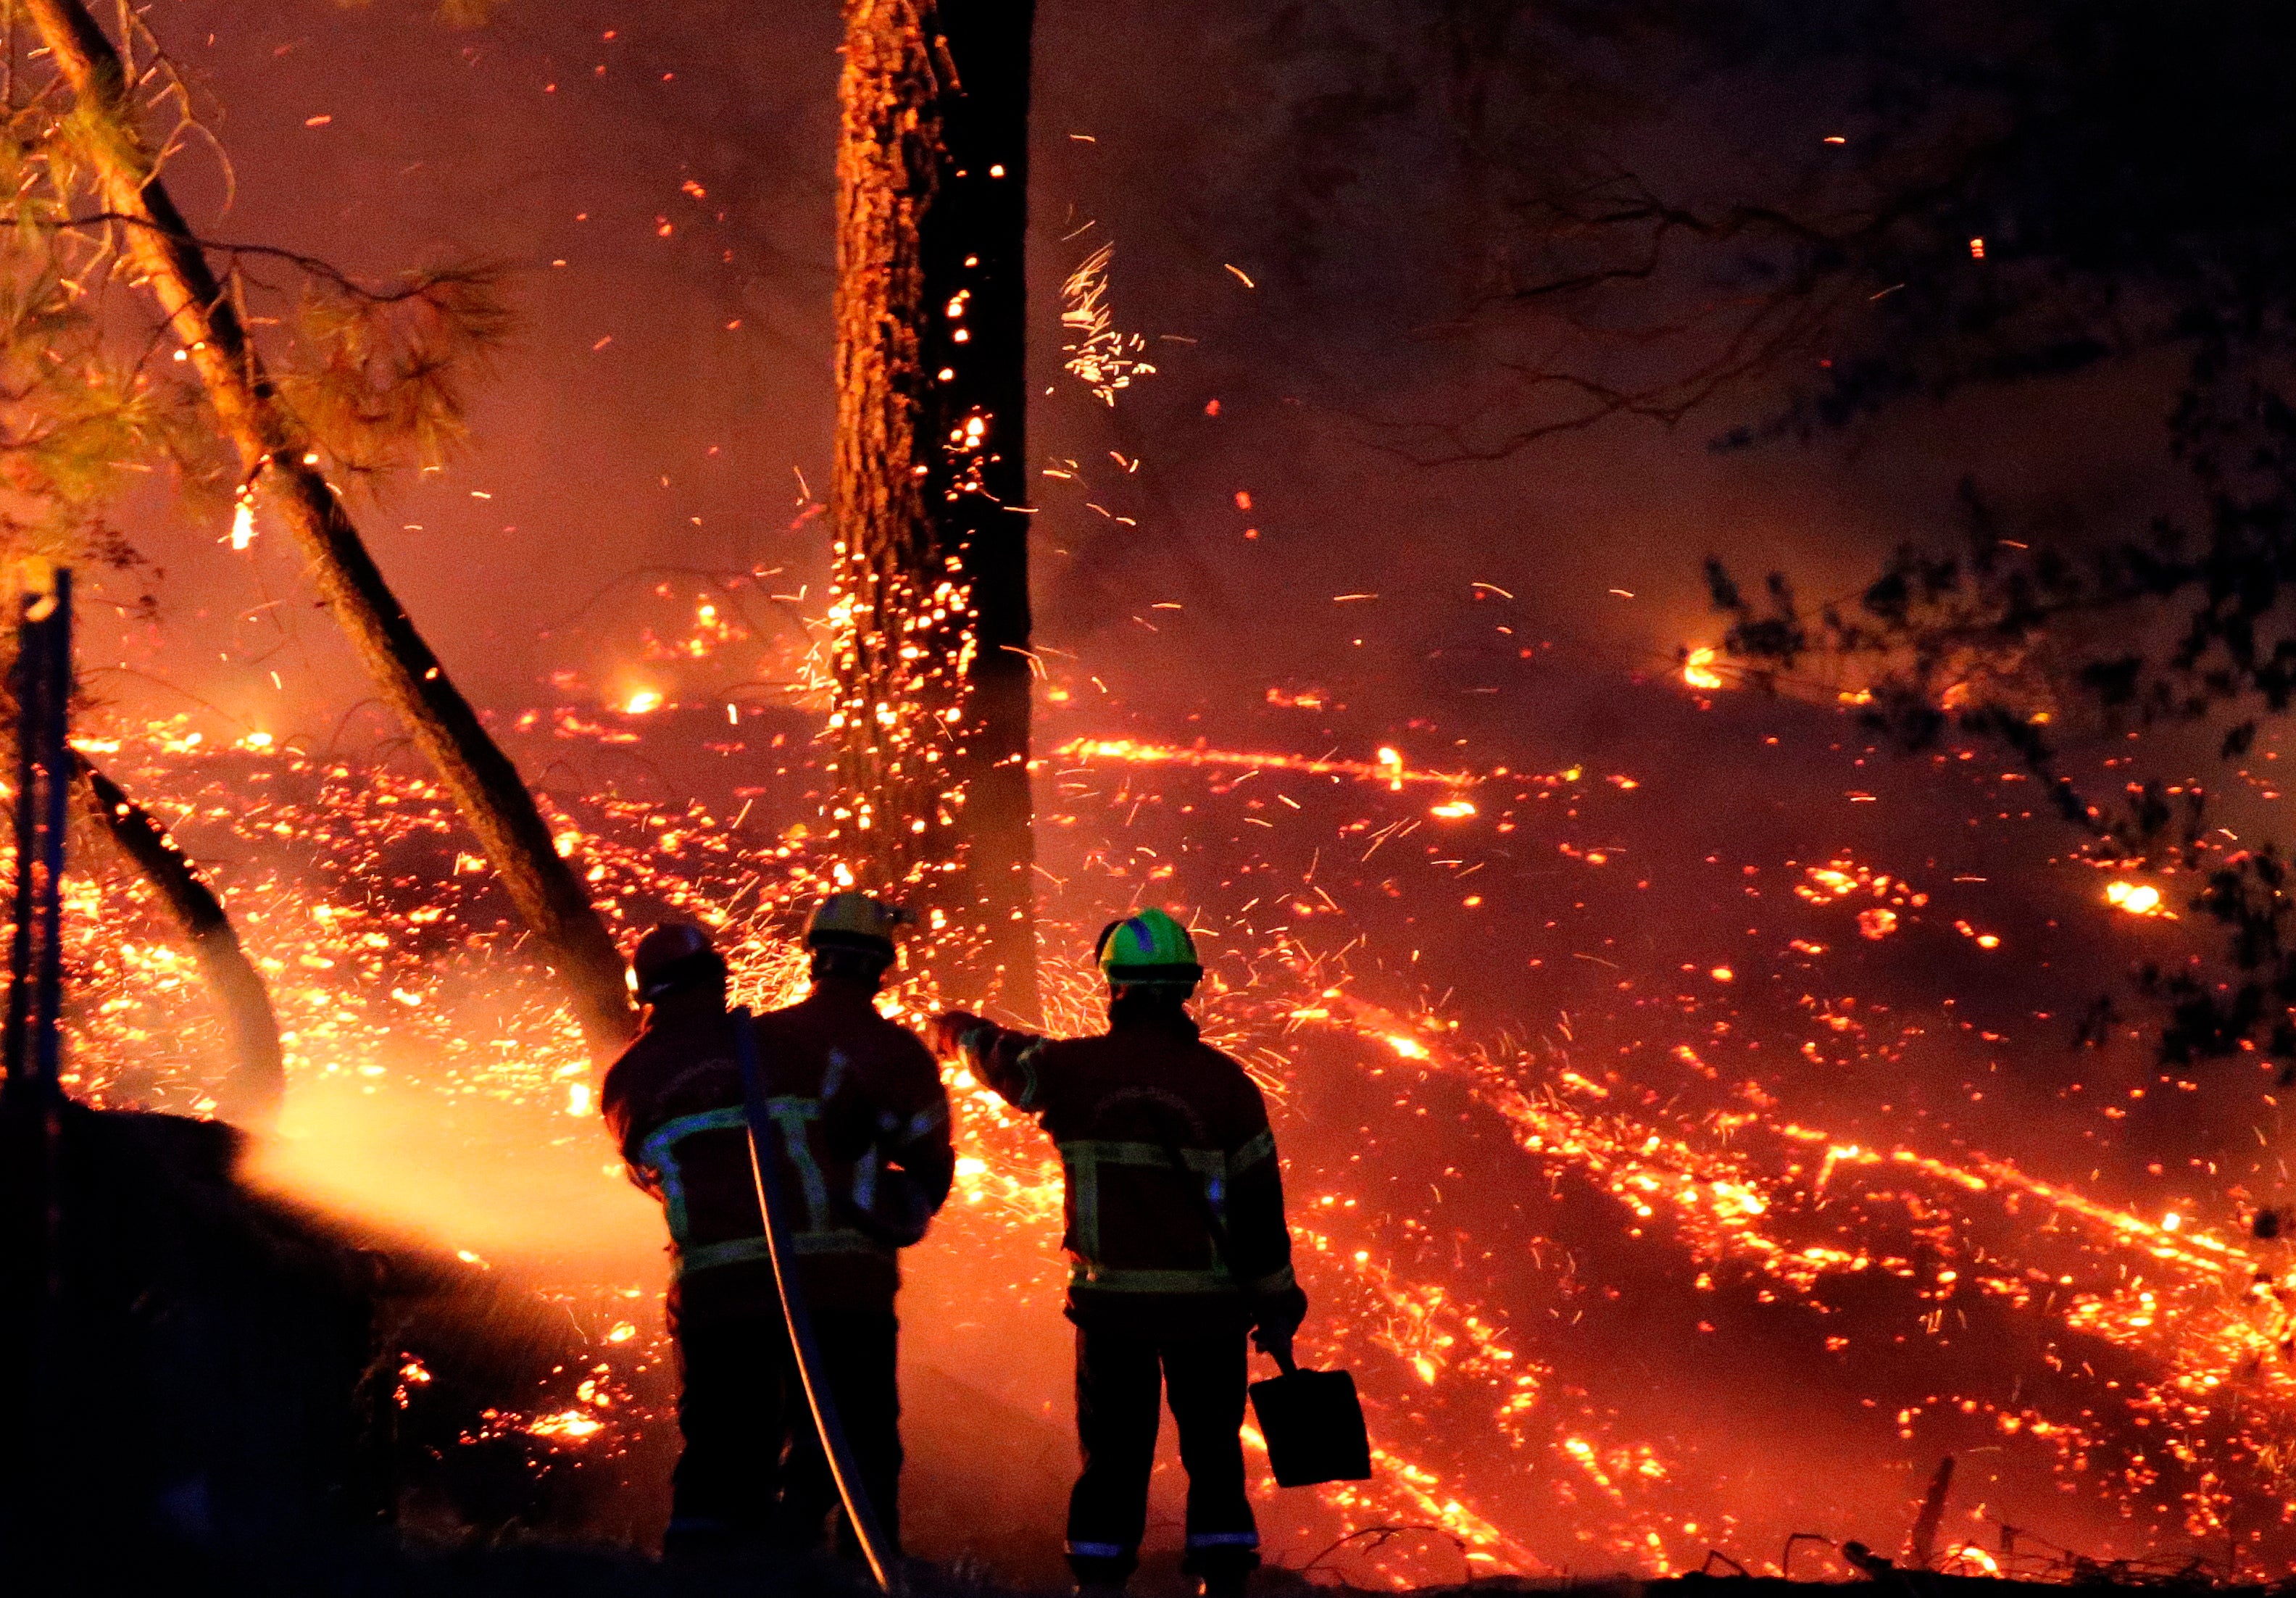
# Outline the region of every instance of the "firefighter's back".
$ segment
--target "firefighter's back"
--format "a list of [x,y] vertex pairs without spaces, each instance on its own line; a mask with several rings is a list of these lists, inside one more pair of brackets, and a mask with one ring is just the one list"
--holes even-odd
[[1043,1045],[1044,1127],[1058,1142],[1073,1138],[1181,1139],[1184,1146],[1211,1149],[1250,1135],[1267,1124],[1259,1091],[1239,1061],[1193,1036],[1193,1029],[1143,1025],[1119,1028],[1102,1036],[1048,1041]]
[[1075,1264],[1070,1302],[1078,1315],[1144,1316],[1160,1323],[1240,1323],[1247,1311],[1226,1233],[1227,1190],[1234,1164],[1267,1135],[1261,1095],[1238,1061],[1195,1038],[1192,1026],[1122,1025],[1103,1037],[1046,1042],[1034,1062],[1041,1086],[1042,1123],[1061,1152],[1066,1179],[1068,1248]]

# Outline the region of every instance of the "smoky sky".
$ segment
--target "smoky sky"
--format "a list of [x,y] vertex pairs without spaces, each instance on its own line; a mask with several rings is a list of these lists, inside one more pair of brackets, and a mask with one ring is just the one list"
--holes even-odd
[[[1711,637],[1698,561],[1715,552],[1748,572],[1786,566],[1816,593],[1848,593],[1898,543],[1951,537],[1955,485],[1976,471],[2029,506],[2077,524],[2155,491],[2159,407],[2142,373],[1899,410],[1883,424],[1817,444],[1717,454],[1711,439],[1767,402],[1751,390],[1669,427],[1626,421],[1552,439],[1492,463],[1424,467],[1420,424],[1514,403],[1493,366],[1523,333],[1473,314],[1508,240],[1508,168],[1463,174],[1446,65],[1418,8],[1391,4],[1319,20],[1285,5],[1143,9],[1090,0],[1039,6],[1033,187],[1030,458],[1042,467],[1034,548],[1040,640],[1132,706],[1170,711],[1255,698],[1271,680],[1353,675],[1404,700],[1470,583],[1496,584],[1595,674],[1668,666],[1678,643]],[[834,6],[504,4],[480,29],[446,27],[422,5],[288,3],[254,8],[168,0],[151,21],[193,77],[221,159],[195,139],[176,158],[175,182],[208,236],[303,250],[375,278],[439,259],[502,263],[520,329],[475,391],[469,445],[443,471],[401,475],[358,510],[391,582],[475,697],[502,709],[566,694],[551,673],[578,671],[581,692],[608,694],[649,627],[657,588],[714,572],[773,570],[753,622],[791,636],[819,605],[827,529],[806,507],[826,495],[838,20]],[[136,504],[131,535],[159,567],[160,628],[132,628],[105,692],[124,706],[309,728],[329,722],[365,692],[275,533],[239,556],[217,545],[221,528],[159,499]],[[1631,127],[1587,98],[1587,119],[1655,172],[1692,185],[1765,159],[1800,163],[1824,108],[1730,97],[1728,79]],[[1062,370],[1062,280],[1101,244],[1112,245],[1108,305],[1159,370],[1104,406]],[[723,690],[721,661],[668,685],[701,697]],[[1505,34],[1459,46],[1516,51],[1536,42]],[[1674,70],[1608,58],[1608,76]]]

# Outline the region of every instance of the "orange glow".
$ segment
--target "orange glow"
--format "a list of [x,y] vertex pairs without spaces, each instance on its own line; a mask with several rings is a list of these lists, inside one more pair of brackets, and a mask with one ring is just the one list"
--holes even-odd
[[2152,885],[2117,881],[2107,885],[2104,896],[2107,903],[2115,909],[2134,916],[2147,917],[2162,914],[2164,906],[2160,890]]
[[1690,651],[1685,658],[1681,675],[1684,682],[1692,688],[1702,690],[1719,690],[1726,686],[1725,679],[1711,668],[1718,657],[1718,651],[1710,646],[1702,646]]
[[1378,750],[1374,762],[1310,758],[1297,756],[1160,745],[1127,739],[1078,738],[1053,751],[1057,758],[1079,761],[1112,760],[1130,764],[1296,772],[1314,775],[1336,775],[1383,783],[1397,790],[1406,783],[1440,785],[1456,790],[1480,780],[1471,775],[1409,769],[1398,751],[1388,748]]

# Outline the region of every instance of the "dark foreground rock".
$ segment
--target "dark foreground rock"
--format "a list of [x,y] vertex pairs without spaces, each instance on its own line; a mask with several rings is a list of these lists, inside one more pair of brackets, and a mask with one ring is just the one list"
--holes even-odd
[[135,1537],[156,1532],[265,1539],[321,1522],[373,1518],[381,1486],[364,1473],[362,1396],[372,1383],[381,1258],[284,1206],[255,1198],[234,1179],[241,1137],[219,1123],[66,1106],[53,1145],[33,1116],[0,1110],[0,1359],[9,1444],[0,1463],[0,1521],[14,1541]]
[[[567,1329],[531,1298],[415,1243],[376,1235],[253,1189],[240,1178],[245,1138],[220,1123],[67,1105],[53,1148],[32,1119],[0,1107],[0,1533],[9,1546],[281,1548],[390,1525],[407,1516],[442,1533],[497,1537],[545,1524],[579,1525],[581,1505],[545,1501],[580,1484],[573,1476],[539,1487],[528,1457],[455,1442],[486,1405],[534,1389],[534,1374],[568,1359]],[[406,1349],[418,1347],[449,1402],[410,1416],[396,1395]]]

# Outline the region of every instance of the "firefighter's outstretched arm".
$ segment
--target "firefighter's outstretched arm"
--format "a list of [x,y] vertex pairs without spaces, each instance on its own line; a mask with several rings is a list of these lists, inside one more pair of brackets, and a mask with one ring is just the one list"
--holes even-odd
[[1037,1061],[1046,1040],[1041,1037],[1001,1027],[971,1012],[949,1010],[935,1017],[931,1027],[931,1043],[936,1054],[945,1059],[961,1059],[974,1076],[1019,1110],[1033,1112],[1042,1110],[1043,1086],[1037,1077]]

